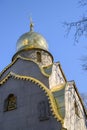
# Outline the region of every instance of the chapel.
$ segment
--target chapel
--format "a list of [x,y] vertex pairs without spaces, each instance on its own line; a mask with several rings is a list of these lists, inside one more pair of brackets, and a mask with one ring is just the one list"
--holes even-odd
[[86,123],[87,116],[85,108],[83,102],[77,89],[76,85],[74,81],[67,81],[67,79],[62,69],[60,62],[54,62],[54,59],[52,55],[49,51],[48,48],[48,44],[46,40],[42,35],[37,32],[34,31],[34,27],[32,22],[30,22],[30,31],[25,33],[18,38],[16,46],[17,49],[15,54],[13,55],[11,63],[0,73],[0,130],[87,130]]

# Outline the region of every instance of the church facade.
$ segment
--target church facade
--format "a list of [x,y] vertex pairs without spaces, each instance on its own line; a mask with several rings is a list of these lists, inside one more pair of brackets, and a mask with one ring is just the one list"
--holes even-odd
[[40,34],[33,31],[33,25],[31,22],[30,27],[30,32],[28,32],[24,34],[18,39],[17,44],[17,51],[15,55],[13,56],[11,64],[8,65],[0,74],[0,130],[85,130],[87,129],[86,124],[86,117],[87,119],[86,111],[81,98],[79,94],[74,81],[67,81],[61,66],[59,62],[54,63],[53,57],[49,51],[48,50],[48,45],[44,37]]

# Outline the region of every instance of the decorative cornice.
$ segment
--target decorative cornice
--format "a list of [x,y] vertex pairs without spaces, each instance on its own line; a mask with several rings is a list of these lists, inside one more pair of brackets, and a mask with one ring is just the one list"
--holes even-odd
[[[40,68],[41,72],[44,76],[49,77],[50,75],[44,72],[44,70],[42,66],[41,68],[38,64],[38,63],[31,59],[23,57],[19,55],[6,67],[5,68],[0,74],[0,78],[7,70],[8,69],[19,59],[21,59],[27,61],[31,61],[35,63],[36,63],[36,65]],[[47,65],[47,67],[48,67],[48,66]]]
[[2,85],[11,77],[15,79],[23,80],[30,81],[38,85],[45,93],[48,98],[51,110],[54,117],[55,119],[56,117],[57,121],[61,121],[62,125],[64,122],[64,121],[62,117],[60,116],[58,112],[56,103],[52,93],[43,83],[36,79],[32,77],[24,76],[19,75],[12,72],[10,72],[4,79],[0,81],[0,87]]

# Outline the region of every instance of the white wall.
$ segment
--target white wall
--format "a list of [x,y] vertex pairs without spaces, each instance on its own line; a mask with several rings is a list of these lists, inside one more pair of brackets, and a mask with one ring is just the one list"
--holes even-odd
[[[65,110],[66,108],[65,112],[64,127],[68,129],[66,130],[87,130],[85,123],[85,116],[84,111],[79,98],[76,91],[75,90],[74,86],[72,82],[70,83],[71,82],[67,83],[65,91]],[[75,113],[75,108],[74,103],[76,102],[78,106],[78,110],[79,116]]]
[[52,73],[49,79],[49,84],[50,88],[52,88],[58,85],[63,84],[64,84],[65,81],[59,66],[59,63],[54,63],[52,69]]

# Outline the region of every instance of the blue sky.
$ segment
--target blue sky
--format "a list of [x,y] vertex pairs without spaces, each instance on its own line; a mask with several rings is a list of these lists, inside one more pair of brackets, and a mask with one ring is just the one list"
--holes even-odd
[[66,21],[74,21],[80,19],[83,15],[85,10],[83,8],[79,8],[78,3],[77,5],[77,0],[0,0],[0,47],[0,70],[1,72],[4,68],[6,66],[10,63],[11,63],[12,56],[16,53],[16,43],[18,38],[24,33],[28,31],[29,31],[29,18],[31,15],[34,23],[34,29],[35,31],[40,33],[45,37],[47,41],[49,46],[49,50],[53,56],[55,62],[59,61],[61,64],[63,70],[68,81],[74,80],[78,89],[80,93],[87,92],[87,72],[83,71],[81,66],[82,62],[80,59],[85,55],[87,54],[86,51],[86,44],[87,38],[81,38],[79,44],[75,45],[73,45],[74,41],[73,40],[73,29],[72,31],[68,38],[65,37],[65,30],[62,23]]

